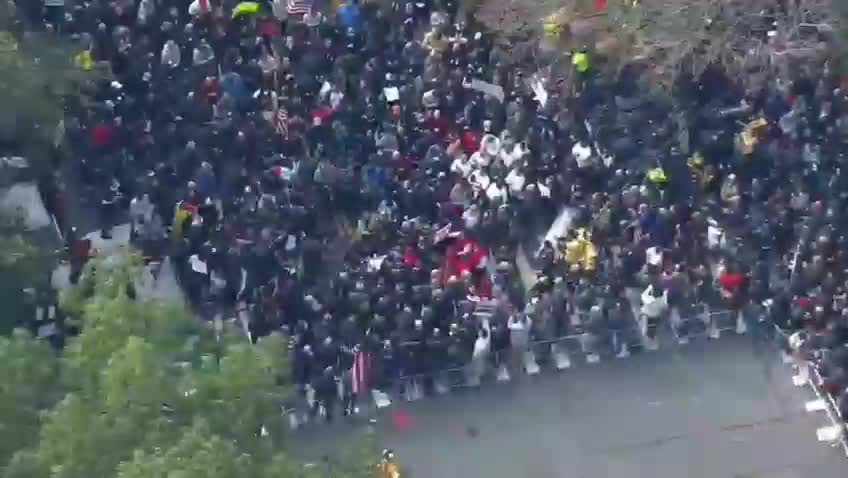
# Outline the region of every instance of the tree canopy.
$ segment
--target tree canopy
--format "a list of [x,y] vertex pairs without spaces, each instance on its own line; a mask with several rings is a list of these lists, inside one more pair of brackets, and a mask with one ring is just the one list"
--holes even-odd
[[835,0],[630,0],[545,0],[541,2],[526,0],[480,0],[474,3],[474,16],[492,30],[508,38],[534,37],[539,38],[558,34],[559,29],[552,28],[554,23],[561,23],[561,30],[569,41],[564,51],[587,48],[603,50],[612,66],[619,66],[636,60],[650,66],[656,80],[669,85],[682,74],[698,76],[710,65],[720,66],[732,74],[764,69],[778,57],[817,57],[834,58],[843,57],[848,9],[846,2]]
[[55,31],[34,31],[23,28],[15,13],[14,2],[4,0],[0,5],[0,103],[4,106],[0,115],[0,151],[4,154],[14,153],[27,157],[33,166],[42,171],[49,171],[47,158],[51,148],[61,141],[65,96],[75,92],[77,81],[91,77],[78,69],[73,60],[78,51],[67,39],[60,39]]
[[[63,296],[68,309],[78,313],[82,331],[59,353],[22,331],[0,341],[0,397],[5,405],[0,408],[0,456],[6,463],[4,478],[89,478],[93,476],[121,478],[225,478],[243,476],[266,478],[309,477],[309,470],[283,453],[286,441],[282,402],[290,393],[285,339],[274,335],[254,345],[225,331],[222,340],[178,306],[132,300],[128,291],[134,267],[132,261],[95,261],[76,287]],[[366,474],[342,473],[339,477],[358,477]]]

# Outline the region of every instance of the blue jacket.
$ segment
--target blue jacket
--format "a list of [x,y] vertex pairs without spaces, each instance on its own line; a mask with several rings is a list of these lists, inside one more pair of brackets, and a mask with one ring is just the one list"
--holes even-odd
[[351,28],[358,33],[361,29],[362,25],[361,11],[358,5],[351,4],[349,5],[342,5],[337,11],[337,19],[340,25],[346,29]]

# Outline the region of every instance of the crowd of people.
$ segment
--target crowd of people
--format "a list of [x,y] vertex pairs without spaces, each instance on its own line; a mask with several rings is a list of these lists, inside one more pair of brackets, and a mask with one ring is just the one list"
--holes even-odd
[[[169,255],[192,305],[204,319],[243,317],[253,339],[281,330],[292,338],[293,377],[318,409],[353,411],[364,390],[392,390],[402,377],[412,377],[405,393],[428,393],[444,385],[444,370],[461,369],[471,384],[490,371],[495,358],[514,374],[525,366],[530,343],[574,335],[587,355],[625,355],[629,348],[654,346],[659,331],[669,324],[680,337],[714,325],[703,310],[728,309],[744,325],[805,330],[807,347],[821,362],[828,390],[844,410],[848,405],[848,304],[846,300],[848,167],[842,148],[848,137],[848,93],[823,58],[755,86],[710,67],[697,78],[680,78],[675,106],[644,89],[645,67],[630,64],[615,75],[602,72],[591,49],[575,51],[562,78],[522,63],[472,19],[461,19],[458,0],[356,2],[318,9],[300,1],[161,0],[66,2],[18,2],[23,19],[77,42],[81,69],[108,64],[108,77],[96,80],[86,96],[68,100],[65,128],[84,190],[98,204],[103,234],[129,213],[134,239],[150,258]],[[563,214],[569,218],[562,237],[539,239]],[[517,263],[525,261],[540,272],[525,289]]]

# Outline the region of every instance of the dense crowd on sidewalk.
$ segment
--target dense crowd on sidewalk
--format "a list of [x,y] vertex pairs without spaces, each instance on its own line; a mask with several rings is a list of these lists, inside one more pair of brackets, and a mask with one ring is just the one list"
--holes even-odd
[[[712,67],[698,78],[680,81],[676,109],[640,86],[649,73],[634,64],[613,75],[600,72],[592,51],[574,51],[564,79],[513,60],[510,49],[472,21],[460,20],[458,0],[397,1],[389,4],[349,1],[320,13],[301,1],[156,0],[70,1],[18,2],[21,20],[74,42],[78,67],[90,71],[108,64],[109,78],[94,81],[85,102],[70,98],[64,127],[85,192],[96,199],[106,237],[117,218],[130,214],[134,239],[150,259],[168,255],[193,306],[204,319],[241,317],[254,339],[281,330],[292,338],[293,379],[332,414],[341,382],[346,411],[365,390],[395,388],[400,377],[420,376],[424,392],[439,387],[436,371],[462,367],[473,379],[489,372],[494,357],[518,369],[531,341],[578,335],[585,353],[623,355],[625,346],[651,346],[659,329],[669,324],[679,336],[690,334],[704,310],[728,309],[751,327],[805,330],[805,347],[821,361],[828,389],[843,409],[848,407],[848,305],[846,301],[848,166],[842,149],[848,136],[848,95],[824,58],[809,61],[786,77],[771,75],[755,88]],[[520,281],[521,262],[540,272],[527,292]],[[74,276],[86,261],[86,247],[71,247]],[[545,232],[566,217],[561,237]]]

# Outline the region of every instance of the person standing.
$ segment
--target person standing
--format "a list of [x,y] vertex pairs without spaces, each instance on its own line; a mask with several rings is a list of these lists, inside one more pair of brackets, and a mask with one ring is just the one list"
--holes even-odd
[[649,285],[641,295],[640,327],[645,340],[646,346],[651,349],[656,349],[658,345],[656,337],[657,328],[660,320],[666,313],[668,308],[668,292],[657,285]]
[[512,367],[515,372],[525,367],[527,356],[529,350],[530,330],[532,323],[531,319],[525,314],[511,316],[508,321],[507,326],[510,332],[511,357]]
[[319,414],[322,408],[327,421],[332,423],[338,390],[336,380],[334,374],[334,370],[332,366],[328,366],[324,370],[322,374],[316,379],[314,384],[315,394],[315,399],[313,407],[313,415]]
[[478,335],[473,347],[472,360],[469,369],[469,384],[476,386],[480,384],[482,378],[486,371],[488,363],[491,346],[490,335],[491,331],[488,317],[482,321],[478,331]]
[[120,193],[118,183],[113,183],[111,187],[104,194],[101,200],[100,205],[101,238],[106,239],[112,239],[112,230],[115,220],[117,203]]

